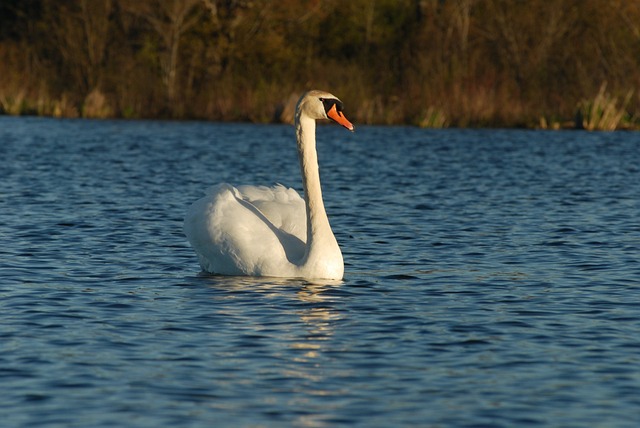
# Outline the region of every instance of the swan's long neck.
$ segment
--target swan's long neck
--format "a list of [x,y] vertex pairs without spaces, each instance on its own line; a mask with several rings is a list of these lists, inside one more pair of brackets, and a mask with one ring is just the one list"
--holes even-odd
[[316,147],[316,124],[315,120],[303,114],[296,118],[296,128],[298,148],[307,214],[307,259],[313,255],[315,248],[328,246],[337,247],[337,243],[331,229],[325,209],[322,196]]

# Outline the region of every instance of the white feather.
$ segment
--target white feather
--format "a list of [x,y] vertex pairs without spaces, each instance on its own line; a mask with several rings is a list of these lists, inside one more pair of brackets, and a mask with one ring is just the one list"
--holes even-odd
[[[278,185],[272,187],[260,186],[234,186],[227,184],[220,184],[209,189],[206,196],[194,203],[187,212],[184,224],[185,234],[197,254],[202,268],[208,272],[226,275],[242,275],[342,279],[344,268],[342,254],[330,227],[322,199],[315,143],[315,119],[327,119],[326,110],[333,100],[340,102],[335,96],[324,92],[310,91],[299,100],[296,112],[296,131],[305,195],[305,200],[293,189]],[[332,114],[344,126],[352,131],[353,127],[342,114],[335,115],[335,106]]]

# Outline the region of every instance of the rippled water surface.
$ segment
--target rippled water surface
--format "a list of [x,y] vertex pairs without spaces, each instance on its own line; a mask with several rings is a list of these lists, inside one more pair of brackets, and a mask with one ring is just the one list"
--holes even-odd
[[360,127],[353,135],[334,125],[318,128],[321,171],[328,213],[345,257],[346,273],[343,283],[203,276],[181,230],[184,211],[210,185],[224,180],[237,184],[282,184],[301,188],[292,127],[198,123],[82,121],[0,117],[0,425],[13,427],[216,426],[245,427],[421,426],[432,427],[635,427],[640,418],[640,133],[426,130],[396,127]]

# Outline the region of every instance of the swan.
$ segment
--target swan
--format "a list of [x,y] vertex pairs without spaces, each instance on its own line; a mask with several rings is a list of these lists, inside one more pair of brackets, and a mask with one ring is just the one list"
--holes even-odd
[[355,128],[344,115],[342,102],[335,96],[326,92],[313,90],[304,94],[297,103],[295,117],[295,126],[304,193],[304,199],[293,189],[278,185],[272,187],[260,186],[234,186],[224,183],[210,188],[206,196],[198,200],[189,208],[184,221],[184,232],[198,259],[203,270],[213,274],[341,280],[343,276],[344,265],[341,251],[331,228],[325,209],[322,196],[316,147],[316,120],[331,119],[352,132]]

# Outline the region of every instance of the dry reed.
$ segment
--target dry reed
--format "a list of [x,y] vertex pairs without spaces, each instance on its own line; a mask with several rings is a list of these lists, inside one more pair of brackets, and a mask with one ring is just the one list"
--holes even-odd
[[606,91],[607,84],[605,81],[601,86],[596,96],[591,100],[585,100],[580,103],[577,122],[577,127],[592,131],[598,130],[607,131],[613,131],[617,129],[626,122],[629,126],[629,120],[624,121],[628,115],[626,109],[632,96],[632,91],[629,91],[620,104],[618,98],[613,96]]

